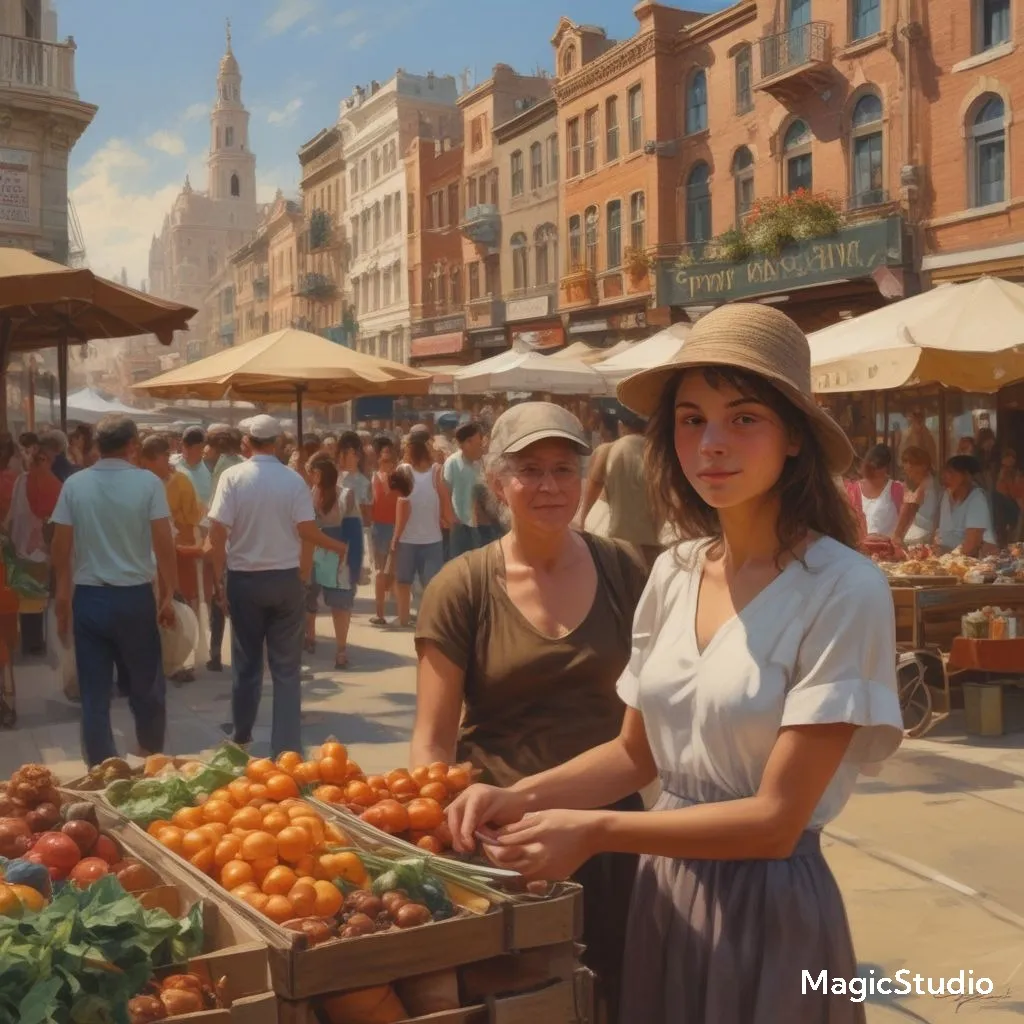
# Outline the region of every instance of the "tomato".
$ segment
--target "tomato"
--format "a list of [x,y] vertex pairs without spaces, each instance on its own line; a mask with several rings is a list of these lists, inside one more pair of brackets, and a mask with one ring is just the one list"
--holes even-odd
[[56,868],[66,873],[78,864],[82,857],[78,846],[72,838],[62,833],[43,833],[34,845],[33,851],[39,854],[44,865],[49,868]]
[[87,857],[82,860],[73,868],[68,876],[69,880],[81,888],[87,888],[95,882],[109,873],[110,865],[103,859],[99,857]]
[[103,859],[110,865],[117,863],[121,858],[121,852],[117,844],[110,836],[101,833],[96,842],[92,850],[92,855]]

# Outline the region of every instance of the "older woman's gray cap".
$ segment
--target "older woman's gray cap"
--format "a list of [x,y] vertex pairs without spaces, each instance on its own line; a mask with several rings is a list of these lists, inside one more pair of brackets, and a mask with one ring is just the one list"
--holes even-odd
[[512,407],[498,417],[491,431],[489,450],[491,454],[500,455],[519,453],[534,443],[548,439],[562,439],[573,443],[582,454],[589,455],[592,450],[581,422],[569,411],[552,403],[544,402],[526,402]]

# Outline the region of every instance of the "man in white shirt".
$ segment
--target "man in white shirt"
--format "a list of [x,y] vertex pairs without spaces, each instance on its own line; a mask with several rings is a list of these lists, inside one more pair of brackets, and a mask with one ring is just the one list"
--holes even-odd
[[209,512],[209,541],[216,585],[215,599],[223,601],[219,583],[226,567],[226,599],[232,622],[233,741],[245,745],[251,741],[262,689],[264,643],[274,688],[271,748],[274,758],[287,750],[302,751],[300,675],[305,611],[305,593],[300,564],[308,575],[311,559],[303,557],[303,546],[320,546],[345,557],[348,546],[327,536],[316,525],[311,493],[302,479],[277,458],[283,429],[275,418],[262,414],[245,421],[245,439],[252,453],[251,459],[223,470]]
[[[88,469],[73,474],[64,485],[52,518],[55,528],[51,551],[56,577],[56,608],[58,632],[63,641],[71,634],[72,604],[74,644],[81,696],[83,744],[86,762],[92,766],[118,754],[111,727],[110,704],[116,662],[121,686],[127,689],[140,755],[162,752],[166,727],[165,689],[158,622],[171,626],[175,621],[172,599],[177,586],[177,566],[168,505],[163,483],[153,474],[131,465],[139,442],[136,423],[125,416],[107,416],[95,428],[100,459]],[[153,585],[155,573],[159,579],[161,596],[158,608]]]
[[978,460],[970,455],[956,455],[948,460],[943,471],[944,492],[941,499],[936,537],[937,546],[945,552],[959,548],[965,556],[981,557],[995,550],[995,538],[988,499],[983,489],[975,485],[975,477],[981,470]]

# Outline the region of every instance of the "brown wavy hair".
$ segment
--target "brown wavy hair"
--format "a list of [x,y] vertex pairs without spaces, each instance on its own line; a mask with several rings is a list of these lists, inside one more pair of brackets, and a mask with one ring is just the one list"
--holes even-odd
[[766,379],[748,371],[724,367],[709,367],[699,371],[681,370],[667,381],[657,407],[648,424],[645,469],[650,498],[662,517],[684,541],[705,538],[717,543],[723,536],[718,511],[705,502],[683,473],[675,449],[675,402],[678,388],[685,372],[702,372],[707,383],[716,390],[730,386],[746,398],[760,402],[775,413],[791,436],[801,439],[799,454],[788,458],[774,489],[780,498],[780,514],[776,524],[777,560],[794,552],[810,531],[830,537],[849,547],[857,548],[858,525],[848,497],[829,471],[825,455],[806,415]]

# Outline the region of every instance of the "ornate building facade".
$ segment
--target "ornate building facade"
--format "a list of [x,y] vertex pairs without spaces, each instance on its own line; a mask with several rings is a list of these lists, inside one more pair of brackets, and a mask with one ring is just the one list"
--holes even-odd
[[229,27],[225,53],[219,65],[216,98],[210,117],[210,149],[207,162],[208,178],[205,190],[195,190],[188,178],[165,219],[160,235],[152,239],[149,263],[149,288],[153,294],[192,305],[200,310],[185,338],[184,358],[189,362],[205,355],[212,336],[218,339],[214,344],[233,344],[233,336],[222,334],[220,324],[211,336],[213,307],[223,301],[219,289],[211,296],[211,288],[221,277],[229,256],[251,238],[259,225],[260,208],[256,200],[255,157],[249,146],[249,113],[242,102],[242,77],[237,59],[233,53]]

